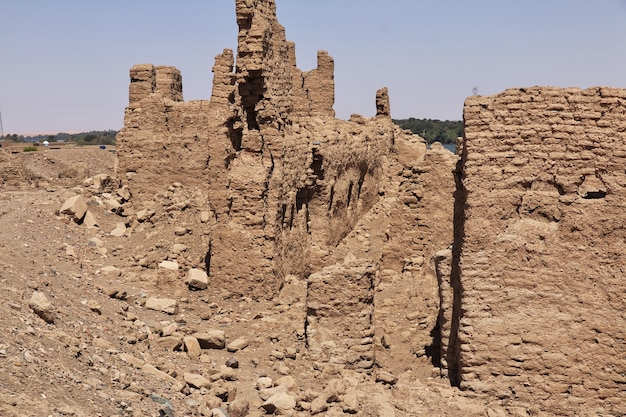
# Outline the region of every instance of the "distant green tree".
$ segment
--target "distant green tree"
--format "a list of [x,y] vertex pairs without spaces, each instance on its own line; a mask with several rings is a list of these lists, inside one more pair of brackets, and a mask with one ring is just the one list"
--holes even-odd
[[443,144],[455,144],[458,137],[463,135],[463,121],[445,121],[429,119],[420,119],[410,118],[408,119],[394,119],[393,122],[403,129],[411,130],[412,132],[421,136],[430,144],[434,142],[439,142]]

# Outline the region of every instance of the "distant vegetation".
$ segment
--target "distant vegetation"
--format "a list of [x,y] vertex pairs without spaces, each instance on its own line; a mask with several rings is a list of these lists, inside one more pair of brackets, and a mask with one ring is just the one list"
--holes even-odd
[[[463,135],[463,121],[445,121],[429,119],[420,119],[410,118],[408,119],[394,119],[393,122],[401,128],[410,130],[424,138],[430,144],[434,142],[440,142],[444,144],[452,144],[456,143],[456,138]],[[80,145],[115,145],[115,138],[118,132],[113,130],[105,131],[92,131],[73,134],[65,133],[60,133],[53,135],[44,135],[26,136],[13,134],[0,137],[0,140],[8,140],[16,142],[40,142],[47,141],[51,143],[58,142],[74,142]]]
[[427,119],[420,119],[410,118],[408,119],[394,119],[393,122],[403,129],[408,129],[424,138],[428,143],[439,142],[443,144],[455,144],[457,138],[463,135],[463,121],[446,121]]
[[58,133],[54,135],[44,135],[26,136],[13,134],[0,137],[0,140],[7,140],[17,142],[37,142],[41,143],[47,141],[51,143],[58,142],[73,142],[79,145],[115,145],[115,137],[119,131],[109,130],[106,131],[92,131],[73,134],[63,133]]

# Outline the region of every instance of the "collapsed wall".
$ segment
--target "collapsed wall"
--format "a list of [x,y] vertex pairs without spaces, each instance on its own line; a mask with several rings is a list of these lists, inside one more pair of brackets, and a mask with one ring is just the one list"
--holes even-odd
[[[182,226],[188,232],[176,238],[198,253],[197,246],[204,247],[204,265],[181,260],[181,268],[203,267],[210,276],[211,287],[258,300],[278,297],[287,277],[307,284],[310,296],[302,328],[306,328],[308,352],[319,361],[335,362],[357,369],[369,370],[376,364],[401,373],[432,356],[432,331],[439,311],[432,254],[452,243],[453,170],[457,158],[440,146],[429,150],[421,137],[402,130],[391,121],[388,89],[384,88],[375,93],[375,117],[352,116],[349,121],[334,119],[334,62],[327,52],[319,51],[317,68],[304,72],[296,67],[295,45],[286,40],[284,28],[277,22],[274,0],[236,0],[236,16],[239,29],[237,53],[227,50],[215,58],[213,86],[210,100],[183,102],[181,74],[174,68],[143,64],[131,68],[130,102],[125,114],[125,125],[118,137],[118,176],[131,195],[123,211],[139,232],[156,220]],[[329,280],[347,291],[346,299],[359,296],[359,302],[337,303],[325,284]],[[347,317],[359,318],[353,334],[343,335]],[[155,213],[164,198],[175,210],[160,215]],[[335,345],[341,351],[330,354],[320,347]],[[362,274],[358,265],[368,265]],[[161,234],[163,241],[172,238]]]
[[450,266],[451,276],[443,309],[446,332],[444,351],[451,379],[470,392],[516,403],[534,404],[543,411],[560,415],[570,415],[572,409],[600,415],[626,415],[626,314],[626,290],[624,250],[626,243],[626,211],[623,203],[626,193],[626,90],[600,88],[582,89],[533,88],[508,90],[496,96],[467,98],[464,109],[465,135],[461,160],[455,231],[455,249]]

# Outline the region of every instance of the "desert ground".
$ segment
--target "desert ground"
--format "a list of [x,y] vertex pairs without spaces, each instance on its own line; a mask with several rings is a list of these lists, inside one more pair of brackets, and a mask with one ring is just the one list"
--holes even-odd
[[[221,289],[219,283],[210,281],[204,290],[188,280],[188,270],[172,268],[177,264],[201,267],[204,259],[202,240],[187,224],[184,201],[187,196],[181,184],[167,184],[155,203],[156,210],[150,221],[129,223],[127,218],[115,213],[115,172],[116,156],[112,149],[78,147],[13,154],[0,150],[0,246],[0,323],[0,369],[4,376],[0,394],[0,416],[189,416],[202,415],[255,416],[267,414],[303,415],[336,415],[351,414],[379,416],[410,415],[529,415],[526,410],[505,409],[488,400],[467,400],[444,379],[425,356],[398,376],[382,370],[362,373],[308,360],[303,342],[302,318],[305,312],[306,285],[288,281],[274,301],[245,299]],[[94,224],[76,223],[70,215],[59,212],[65,202],[79,194],[85,200]]]

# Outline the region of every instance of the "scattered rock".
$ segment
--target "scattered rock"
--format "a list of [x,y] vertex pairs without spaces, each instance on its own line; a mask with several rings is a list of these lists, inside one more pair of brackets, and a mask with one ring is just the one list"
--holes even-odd
[[328,409],[328,405],[325,398],[323,396],[319,396],[312,401],[310,409],[311,415],[315,415],[324,412]]
[[187,245],[178,243],[172,246],[172,253],[176,255],[178,255],[186,251],[187,251],[188,247]]
[[178,336],[167,336],[163,337],[157,338],[151,342],[151,347],[165,351],[173,351],[177,350],[181,347],[183,342],[182,337]]
[[98,227],[98,221],[95,215],[95,214],[88,210],[87,210],[83,219],[83,223],[85,226],[92,227]]
[[122,237],[126,232],[126,225],[123,223],[117,223],[116,228],[112,231],[110,233],[111,236],[118,237]]
[[201,375],[196,374],[192,373],[185,373],[183,376],[185,382],[189,385],[194,388],[210,388],[211,382]]
[[183,341],[185,346],[185,350],[186,350],[190,358],[196,360],[200,358],[201,352],[201,347],[199,342],[196,337],[192,336],[184,336]]
[[129,354],[125,353],[119,353],[119,358],[128,364],[138,369],[140,369],[145,365],[145,361],[141,359],[135,357]]
[[228,359],[227,360],[225,364],[228,367],[235,369],[239,368],[239,362],[237,358],[233,356]]
[[200,219],[201,223],[207,223],[210,221],[211,215],[209,211],[202,211],[200,214]]
[[178,271],[179,267],[179,265],[177,262],[164,260],[158,264],[159,268],[174,271]]
[[205,332],[192,334],[198,341],[202,349],[224,349],[226,345],[225,332],[221,330],[210,330]]
[[29,307],[41,318],[48,323],[53,323],[55,319],[54,309],[51,303],[45,295],[41,292],[35,291],[32,295],[29,301]]
[[291,411],[295,408],[296,404],[295,398],[293,396],[286,393],[278,393],[267,399],[262,405],[262,408],[269,414],[279,414],[277,415],[285,414]]
[[101,314],[102,312],[102,305],[98,302],[95,300],[89,300],[87,301],[86,302],[86,306],[92,311],[98,313],[96,314]]
[[190,288],[199,290],[203,290],[208,288],[208,277],[205,271],[198,269],[190,269],[187,276],[186,283]]
[[244,417],[248,414],[249,408],[249,402],[244,399],[237,399],[228,405],[228,411],[229,417]]
[[291,376],[285,376],[276,380],[274,384],[277,386],[283,386],[287,388],[289,390],[291,390],[296,387],[296,379]]
[[122,272],[119,268],[118,268],[114,266],[110,265],[104,267],[100,270],[102,275],[105,277],[109,278],[113,278],[121,276]]
[[226,349],[230,352],[236,352],[240,350],[244,349],[248,346],[250,342],[247,338],[243,337],[240,337],[227,344]]
[[385,384],[394,385],[398,382],[398,378],[389,372],[381,370],[380,370],[376,372],[376,380],[377,382],[381,382]]
[[104,207],[106,211],[112,212],[117,214],[121,212],[122,210],[122,204],[113,198],[106,198],[103,202]]
[[256,389],[259,390],[270,388],[273,386],[273,382],[272,378],[268,377],[262,377],[258,378],[255,384]]
[[84,217],[88,207],[82,196],[78,195],[70,198],[65,201],[60,210],[61,213],[69,216],[75,222],[79,224]]
[[176,227],[174,231],[175,235],[178,236],[183,236],[189,233],[189,229],[185,227]]
[[182,391],[185,385],[178,381],[176,379],[164,372],[159,370],[152,365],[145,363],[141,369],[144,374],[155,377],[160,380],[167,382],[169,382],[176,391]]
[[176,300],[171,299],[151,298],[146,299],[145,307],[149,309],[163,312],[172,315],[178,314],[178,304]]

